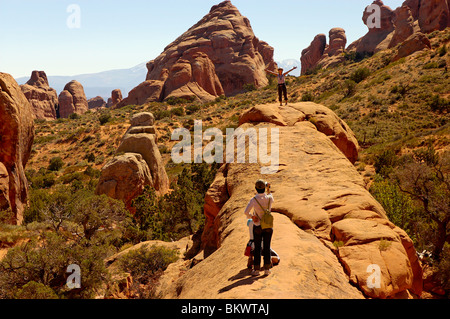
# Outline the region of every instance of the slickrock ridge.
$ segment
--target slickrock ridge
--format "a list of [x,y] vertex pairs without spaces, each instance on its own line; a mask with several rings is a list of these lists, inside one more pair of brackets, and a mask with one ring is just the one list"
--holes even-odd
[[[331,116],[332,111],[324,111],[325,107],[310,102],[293,104],[281,109],[276,104],[258,105],[241,116],[241,128],[278,128],[280,140],[280,165],[277,174],[261,176],[260,164],[223,164],[206,196],[205,213],[208,221],[202,238],[203,250],[195,259],[206,258],[187,271],[186,266],[190,261],[180,261],[169,266],[162,278],[159,290],[163,298],[356,298],[372,297],[376,298],[411,297],[411,293],[421,295],[422,271],[411,240],[406,233],[388,220],[382,207],[365,188],[362,178],[345,155],[344,143],[336,143],[333,138],[349,140],[353,133],[346,128],[347,137],[327,134],[328,126],[334,127],[343,126],[338,117]],[[281,256],[281,263],[272,269],[272,274],[267,277],[251,277],[246,267],[246,258],[243,253],[249,235],[243,211],[254,192],[254,182],[261,177],[270,182],[275,200],[273,207],[275,222],[272,248]],[[375,264],[381,268],[380,289],[369,285],[370,267]],[[328,124],[318,121],[313,117],[328,114]]]

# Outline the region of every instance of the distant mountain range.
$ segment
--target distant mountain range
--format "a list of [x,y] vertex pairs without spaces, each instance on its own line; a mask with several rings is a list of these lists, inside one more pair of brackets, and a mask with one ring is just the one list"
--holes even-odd
[[[147,74],[146,62],[145,62],[129,69],[123,69],[111,70],[98,73],[69,76],[48,76],[48,80],[51,87],[55,89],[59,93],[63,90],[65,85],[72,80],[76,80],[82,84],[84,88],[86,96],[89,99],[98,96],[104,97],[105,101],[111,96],[111,90],[120,89],[124,97],[128,96],[129,91],[144,81]],[[283,68],[287,71],[297,65],[298,69],[293,71],[291,75],[300,76],[300,60],[288,59],[280,62],[277,62],[278,66]],[[25,84],[29,79],[29,77],[22,77],[15,80],[20,84]]]
[[[48,76],[49,85],[59,93],[63,90],[65,85],[72,80],[76,80],[82,84],[84,88],[86,96],[89,99],[98,96],[102,96],[106,101],[111,95],[112,90],[119,89],[122,91],[123,96],[127,96],[129,91],[144,81],[147,73],[146,63],[145,62],[129,69],[123,69],[111,70],[98,73],[69,76]],[[15,80],[20,84],[25,84],[29,79],[29,77],[22,77]]]
[[296,76],[300,76],[301,68],[301,64],[300,60],[292,59],[287,59],[280,62],[277,62],[277,65],[287,71],[291,69],[295,66],[297,66],[297,69],[291,72],[290,75]]

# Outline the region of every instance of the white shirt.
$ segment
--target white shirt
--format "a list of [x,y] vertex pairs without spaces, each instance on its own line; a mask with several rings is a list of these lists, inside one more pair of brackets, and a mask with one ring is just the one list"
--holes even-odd
[[287,77],[284,75],[279,75],[278,73],[277,77],[278,81],[278,84],[283,84],[285,83],[285,79]]
[[[265,209],[269,208],[270,210],[272,205],[274,201],[272,194],[267,195],[269,194],[263,193],[265,194],[258,194],[254,197],[250,200],[245,210],[244,214],[250,219],[252,216],[250,213],[252,209],[254,210],[254,214],[258,216],[259,220],[253,224],[256,226],[260,226],[260,220],[263,216],[264,215],[264,211],[260,206],[260,205]],[[258,202],[254,199],[257,198]]]

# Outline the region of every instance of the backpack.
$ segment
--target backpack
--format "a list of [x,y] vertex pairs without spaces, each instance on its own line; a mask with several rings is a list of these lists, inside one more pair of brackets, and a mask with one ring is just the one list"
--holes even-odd
[[270,198],[269,201],[268,208],[266,209],[265,210],[256,198],[254,198],[258,204],[264,212],[263,216],[260,220],[261,227],[262,229],[266,229],[273,228],[273,221],[274,219],[269,208],[270,206]]

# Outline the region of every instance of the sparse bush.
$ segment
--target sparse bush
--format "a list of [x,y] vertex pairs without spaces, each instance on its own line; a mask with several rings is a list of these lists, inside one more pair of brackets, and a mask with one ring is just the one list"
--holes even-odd
[[356,90],[356,85],[357,85],[355,81],[351,80],[346,80],[343,85],[344,91],[344,97],[346,98],[350,97],[355,94]]
[[55,292],[52,288],[41,283],[36,282],[32,281],[23,286],[21,289],[20,288],[15,296],[16,299],[59,299],[58,295]]
[[366,79],[370,74],[370,70],[367,68],[359,68],[351,74],[350,79],[351,81],[352,79],[355,83],[359,83]]
[[185,111],[183,107],[182,106],[180,107],[174,108],[170,110],[170,114],[172,115],[179,116],[183,116],[185,115]]
[[302,101],[314,101],[314,95],[310,92],[306,92],[304,93],[303,94],[301,100]]
[[105,111],[101,112],[98,119],[101,125],[103,125],[109,122],[112,118],[110,111]]
[[164,270],[172,263],[178,260],[178,255],[177,251],[158,246],[149,247],[146,245],[130,251],[119,259],[119,264],[122,270],[130,273],[133,278],[133,283],[131,289],[137,296],[137,298],[146,299],[152,299],[157,297],[155,294],[155,288],[160,277]]
[[380,154],[375,157],[375,161],[374,165],[376,173],[382,175],[380,176],[388,177],[389,173],[391,172],[393,167],[396,165],[398,160],[395,151],[391,149],[387,149]]
[[255,91],[256,89],[256,87],[254,83],[248,83],[243,85],[243,89],[247,92]]
[[161,246],[157,246],[147,247],[150,245],[144,245],[137,249],[132,250],[120,258],[120,265],[123,270],[130,273],[137,280],[142,283],[148,282],[148,279],[158,274],[159,271],[164,271],[168,265],[178,260],[178,252],[175,250],[168,249]]
[[450,100],[443,98],[442,98],[438,95],[434,95],[431,100],[428,104],[432,111],[437,112],[441,112],[439,113],[445,112],[449,112],[450,110]]
[[81,117],[80,115],[76,113],[73,113],[69,115],[68,118],[72,120],[76,120],[81,118]]
[[59,171],[64,165],[64,163],[61,157],[53,157],[49,162],[48,170],[53,171]]

